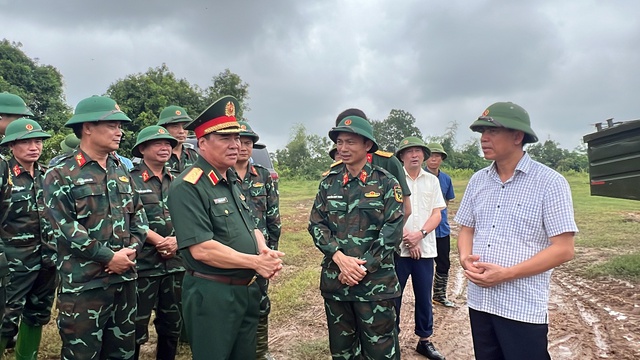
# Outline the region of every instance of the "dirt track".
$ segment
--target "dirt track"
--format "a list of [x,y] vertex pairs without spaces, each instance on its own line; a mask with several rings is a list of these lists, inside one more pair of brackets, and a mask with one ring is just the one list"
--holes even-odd
[[[550,319],[549,347],[553,359],[640,359],[640,297],[638,285],[612,279],[595,281],[584,279],[577,276],[567,267],[560,267],[553,273],[551,297],[549,305]],[[449,298],[460,305],[454,310],[434,305],[434,335],[432,339],[437,348],[450,360],[473,359],[473,351],[466,302],[466,281],[453,253],[449,284]],[[270,347],[278,359],[293,359],[291,349],[295,343],[316,339],[322,339],[327,337],[322,301],[318,291],[313,291],[312,307],[291,322],[272,327]],[[403,359],[425,359],[414,351],[417,339],[413,332],[413,294],[409,283],[403,300],[400,341]]]

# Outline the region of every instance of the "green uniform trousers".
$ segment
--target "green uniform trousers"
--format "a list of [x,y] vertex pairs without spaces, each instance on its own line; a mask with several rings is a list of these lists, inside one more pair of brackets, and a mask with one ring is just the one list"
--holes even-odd
[[152,311],[155,308],[156,315],[154,321],[155,328],[158,336],[178,340],[181,330],[181,288],[184,272],[177,272],[164,275],[139,278],[137,280],[137,297],[138,301],[137,305],[136,328],[136,344],[144,344],[148,339],[148,326]]
[[70,360],[101,359],[132,359],[135,352],[136,281],[127,281],[122,283],[112,284],[105,288],[92,289],[78,293],[59,293],[58,298],[58,326],[62,342],[61,359]]
[[184,277],[182,293],[183,313],[185,325],[194,360],[241,360],[254,359],[256,355],[256,334],[259,315],[259,307],[261,296],[259,287],[255,282],[249,286],[243,285],[230,285],[193,276],[187,272]]
[[400,350],[398,337],[394,299],[363,302],[351,301],[337,301],[325,298],[325,308],[329,333],[330,350],[333,358],[345,360],[360,359],[384,360],[395,359],[400,359]]
[[27,325],[34,326],[42,326],[49,322],[51,315],[51,310],[55,294],[56,282],[56,269],[53,267],[28,272],[16,271],[11,274],[9,283],[6,288],[7,296],[4,319],[2,320],[1,338],[12,339],[18,332],[18,326],[21,318]]

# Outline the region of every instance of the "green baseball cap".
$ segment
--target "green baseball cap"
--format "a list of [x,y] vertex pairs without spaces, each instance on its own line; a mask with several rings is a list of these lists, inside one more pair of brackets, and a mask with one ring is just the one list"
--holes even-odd
[[337,126],[333,128],[329,131],[329,136],[331,140],[335,143],[337,142],[337,137],[340,132],[345,132],[354,133],[359,135],[373,142],[373,146],[369,151],[369,153],[373,153],[378,150],[378,145],[373,134],[373,129],[371,125],[368,121],[363,118],[356,116],[347,116],[341,120]]
[[9,124],[6,129],[5,136],[0,143],[1,146],[18,140],[33,139],[41,139],[50,138],[51,135],[43,131],[40,125],[34,120],[26,118],[19,118]]
[[87,122],[110,121],[114,121],[131,122],[131,120],[120,108],[114,100],[106,96],[100,96],[94,95],[94,96],[81,100],[77,105],[75,109],[74,114],[65,124],[66,127],[71,127],[71,125],[79,124]]
[[191,130],[195,132],[196,138],[200,138],[208,134],[213,133],[227,134],[232,133],[239,133],[242,131],[236,118],[236,111],[240,109],[240,105],[235,97],[227,95],[222,97],[217,100],[206,109],[194,120],[184,127],[187,130]]
[[189,117],[186,110],[182,107],[174,105],[165,107],[161,112],[157,125],[163,125],[177,123],[181,123],[190,122],[194,120]]
[[431,152],[432,153],[438,153],[442,154],[442,160],[444,160],[446,159],[448,155],[441,144],[437,143],[428,143],[427,146]]
[[531,127],[530,118],[526,110],[517,104],[510,102],[498,102],[489,106],[475,122],[470,127],[471,131],[481,132],[483,127],[503,127],[509,129],[521,131],[525,134],[522,144],[530,143],[534,143],[538,141],[537,136]]
[[0,114],[8,114],[30,116],[34,115],[30,109],[27,106],[24,100],[20,96],[6,92],[2,92],[0,95]]
[[425,160],[429,157],[431,152],[422,139],[414,136],[410,136],[403,139],[400,143],[397,149],[395,154],[398,159],[401,159],[400,154],[401,156],[402,151],[408,148],[413,147],[419,147],[423,149]]
[[72,134],[67,135],[60,145],[63,152],[65,153],[69,153],[76,149],[77,149],[80,144],[80,139],[78,139],[76,135],[72,133]]
[[177,146],[178,142],[174,137],[170,135],[164,127],[156,125],[152,125],[145,128],[140,131],[137,137],[137,141],[132,150],[132,153],[134,156],[142,158],[143,154],[139,150],[139,146],[146,142],[156,140],[168,140],[173,148],[173,147]]
[[242,137],[248,137],[252,138],[253,144],[253,148],[261,149],[266,147],[266,145],[262,144],[258,144],[259,137],[257,133],[255,133],[248,123],[245,121],[238,121],[239,124],[242,131],[238,134]]

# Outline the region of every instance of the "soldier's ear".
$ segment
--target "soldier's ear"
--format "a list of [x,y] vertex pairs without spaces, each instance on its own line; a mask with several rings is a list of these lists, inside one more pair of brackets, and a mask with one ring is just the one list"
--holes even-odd
[[371,140],[367,139],[366,139],[365,143],[365,147],[367,151],[368,153],[369,151],[373,146],[373,142]]

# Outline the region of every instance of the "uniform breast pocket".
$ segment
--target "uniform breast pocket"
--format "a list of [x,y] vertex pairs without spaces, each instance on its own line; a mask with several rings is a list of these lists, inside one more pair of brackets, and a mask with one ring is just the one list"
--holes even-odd
[[[237,210],[228,203],[220,204],[215,204],[212,200],[211,205],[211,209],[214,237],[220,237],[220,239],[230,239],[234,236],[238,235],[240,230],[240,226],[235,219],[239,218],[238,214],[236,214]],[[237,221],[242,221],[241,219]]]
[[32,211],[31,206],[35,205],[35,203],[30,201],[31,195],[30,191],[22,191],[18,192],[11,192],[11,210],[8,215],[9,218],[13,218],[27,212]]
[[145,205],[159,205],[160,203],[160,198],[157,194],[153,193],[143,193],[145,194],[140,194],[140,198],[144,206]]
[[251,199],[256,209],[260,212],[265,212],[267,209],[267,197],[266,190],[263,185],[259,187],[252,187],[250,190],[252,199]]
[[332,231],[339,231],[339,228],[333,228],[337,225],[339,227],[346,226],[344,219],[345,219],[347,212],[347,206],[346,202],[333,200],[329,200],[327,204],[327,210],[329,221],[329,225]]
[[103,219],[107,214],[109,207],[105,194],[105,188],[95,183],[91,184],[83,184],[74,186],[71,191],[74,196],[77,219],[80,220],[92,216],[97,219]]
[[119,196],[121,200],[121,204],[124,212],[129,213],[134,213],[133,198],[133,191],[131,185],[128,183],[117,183],[117,191]]
[[369,230],[379,230],[381,226],[384,221],[384,204],[380,199],[375,201],[366,202],[361,202],[358,206],[361,215],[360,218],[360,231]]

